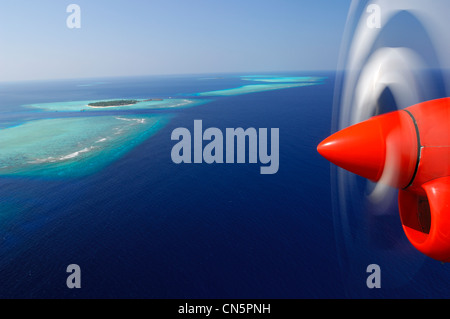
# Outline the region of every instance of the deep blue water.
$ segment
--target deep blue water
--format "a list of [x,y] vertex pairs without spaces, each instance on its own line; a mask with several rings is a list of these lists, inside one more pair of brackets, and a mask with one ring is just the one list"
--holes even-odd
[[[316,145],[330,133],[335,73],[306,75],[328,76],[324,85],[296,88],[221,98],[200,106],[169,111],[174,117],[167,126],[119,160],[94,175],[78,179],[56,180],[13,178],[0,178],[0,297],[5,298],[340,298],[348,296],[348,286],[362,297],[387,297],[448,295],[446,271],[435,263],[423,266],[433,270],[432,275],[425,269],[403,286],[394,290],[368,291],[364,283],[343,282],[334,232],[329,164],[316,153]],[[46,117],[42,112],[23,109],[20,105],[31,103],[123,97],[146,98],[150,95],[181,97],[195,93],[235,87],[246,84],[237,76],[226,75],[214,80],[204,76],[162,77],[82,80],[7,84],[0,88],[1,110],[1,128],[33,118]],[[280,128],[280,171],[275,175],[259,175],[259,164],[188,164],[176,165],[171,160],[171,132],[178,127],[192,128],[195,119],[203,119],[203,127],[234,128]],[[66,286],[66,266],[78,263],[82,272],[82,289],[69,290]],[[144,113],[164,113],[168,111],[140,111]],[[421,284],[428,286],[427,291],[421,291]]]
[[[340,296],[342,285],[338,276],[331,211],[328,164],[320,159],[315,150],[316,145],[329,131],[333,85],[332,79],[323,86],[299,88],[222,98],[198,107],[170,111],[175,116],[167,126],[123,158],[96,174],[82,179],[57,181],[16,178],[0,178],[0,195],[5,216],[1,216],[0,277],[0,297],[125,297],[176,298],[288,298]],[[232,76],[212,80],[199,77],[104,79],[105,84],[90,86],[76,86],[90,81],[72,81],[11,84],[2,88],[3,112],[17,111],[16,115],[3,115],[18,121],[45,116],[42,112],[23,110],[18,106],[29,103],[120,97],[176,96],[233,87],[249,83]],[[177,165],[171,162],[171,133],[177,126],[192,129],[194,119],[201,119],[205,127],[280,128],[280,169],[277,175],[259,175],[259,165],[240,164],[208,165]],[[66,286],[66,267],[73,263],[80,265],[82,272],[82,290],[69,290]]]

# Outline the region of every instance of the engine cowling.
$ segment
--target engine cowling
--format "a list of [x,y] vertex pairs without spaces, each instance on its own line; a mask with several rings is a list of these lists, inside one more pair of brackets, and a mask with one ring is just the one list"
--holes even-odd
[[323,141],[318,147],[318,152],[335,165],[375,182],[383,183],[399,189],[399,209],[403,228],[410,242],[421,252],[434,259],[450,263],[450,97],[421,103],[402,110],[378,116],[340,131]]

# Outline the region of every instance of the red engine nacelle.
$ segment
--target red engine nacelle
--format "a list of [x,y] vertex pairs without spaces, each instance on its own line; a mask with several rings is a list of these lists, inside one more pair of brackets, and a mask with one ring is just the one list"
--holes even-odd
[[404,230],[411,243],[424,254],[439,261],[450,262],[450,97],[423,103],[402,110],[375,117],[334,134],[318,146],[319,153],[333,163],[351,172],[376,182],[384,183],[399,189],[399,209]]

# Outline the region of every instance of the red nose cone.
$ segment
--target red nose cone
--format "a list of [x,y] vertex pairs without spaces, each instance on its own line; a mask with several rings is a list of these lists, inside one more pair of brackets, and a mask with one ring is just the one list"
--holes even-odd
[[381,179],[389,165],[389,174],[388,183],[392,186],[401,188],[406,186],[410,183],[416,166],[418,149],[417,134],[411,117],[405,111],[399,111],[376,117],[338,132],[325,140],[318,147],[318,152],[329,161],[342,168],[370,180],[377,182]]
[[373,119],[372,120],[355,125],[336,133],[322,142],[318,147],[318,151],[321,155],[334,164],[344,169],[373,181],[379,181],[385,164],[385,154],[386,150],[385,139],[381,132],[379,122]]

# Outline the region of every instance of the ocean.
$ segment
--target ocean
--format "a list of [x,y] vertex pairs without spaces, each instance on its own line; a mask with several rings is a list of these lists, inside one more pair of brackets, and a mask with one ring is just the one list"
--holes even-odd
[[[132,119],[165,118],[158,127],[130,128],[131,133],[90,156],[72,153],[72,162],[55,167],[53,153],[69,145],[60,141],[58,146],[45,142],[35,151],[48,160],[43,166],[6,169],[0,180],[0,298],[272,298],[279,299],[367,297],[448,297],[450,278],[447,266],[430,260],[420,262],[414,274],[400,286],[370,291],[365,285],[366,269],[361,268],[357,279],[346,279],[344,266],[353,260],[343,261],[340,244],[336,239],[329,163],[317,153],[316,146],[331,133],[335,72],[298,72],[260,75],[239,74],[164,76],[7,83],[0,85],[0,136],[34,124],[19,142],[25,145],[52,120],[56,137],[64,120],[77,120],[69,139],[81,139],[92,131],[89,127],[80,129],[80,121],[94,128],[116,132],[118,128],[111,121],[118,118]],[[226,128],[280,128],[279,172],[273,175],[260,175],[260,164],[174,164],[171,158],[171,151],[176,142],[171,140],[172,130],[183,127],[193,131],[194,120],[202,120],[203,128],[216,127],[225,132]],[[194,100],[201,102],[189,107],[121,109],[83,111],[39,108],[40,104],[56,103],[63,106],[70,102],[119,99],[147,99],[152,98]],[[68,289],[66,267],[72,264],[80,265],[82,289]],[[11,141],[3,146],[5,166],[18,164],[24,158]],[[288,87],[265,87],[255,91],[249,84],[278,84],[289,83]],[[402,272],[385,260],[379,260],[386,272]],[[313,85],[289,86],[311,80]],[[99,133],[85,142],[93,144]]]

